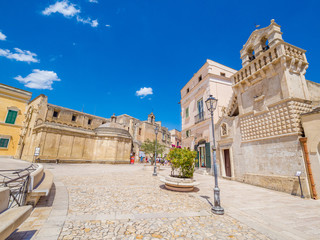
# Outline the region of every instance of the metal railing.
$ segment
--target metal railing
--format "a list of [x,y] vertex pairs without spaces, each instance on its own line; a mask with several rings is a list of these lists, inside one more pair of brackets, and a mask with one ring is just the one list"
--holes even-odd
[[10,189],[10,196],[8,208],[12,208],[17,206],[21,206],[25,205],[26,195],[28,191],[28,186],[30,178],[30,173],[36,170],[37,166],[35,164],[31,164],[29,167],[22,169],[4,170],[0,170],[0,187],[9,187]]
[[195,116],[195,124],[199,123],[200,122],[205,120],[204,117],[204,112],[201,112]]

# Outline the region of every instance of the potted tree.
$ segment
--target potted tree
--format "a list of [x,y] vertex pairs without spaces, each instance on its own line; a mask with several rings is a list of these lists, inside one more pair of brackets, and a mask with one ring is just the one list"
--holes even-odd
[[165,187],[170,190],[186,192],[194,190],[194,186],[199,184],[193,179],[195,160],[197,154],[196,151],[191,151],[185,148],[184,149],[178,148],[172,148],[168,154],[167,159],[171,161],[172,165],[171,175],[166,177],[165,179],[160,179],[165,183]]

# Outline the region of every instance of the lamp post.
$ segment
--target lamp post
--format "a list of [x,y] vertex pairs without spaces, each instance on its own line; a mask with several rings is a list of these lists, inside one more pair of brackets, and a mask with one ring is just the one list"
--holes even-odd
[[155,140],[155,150],[154,165],[154,169],[153,176],[157,176],[156,163],[157,149],[157,135],[159,130],[158,125],[156,125],[155,130],[156,139]]
[[212,212],[215,214],[219,215],[223,215],[224,214],[224,210],[220,205],[220,190],[218,186],[217,166],[216,161],[216,150],[215,143],[214,130],[213,113],[217,106],[217,102],[218,100],[211,95],[210,95],[208,99],[205,101],[207,108],[211,115],[212,132],[213,144],[212,148],[213,152],[213,156],[214,174],[215,181],[214,194],[214,205],[212,208]]

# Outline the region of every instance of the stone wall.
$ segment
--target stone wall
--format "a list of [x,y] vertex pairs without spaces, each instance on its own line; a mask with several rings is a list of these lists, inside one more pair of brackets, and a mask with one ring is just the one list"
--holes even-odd
[[[243,181],[250,184],[274,190],[288,193],[294,195],[301,195],[301,190],[299,184],[298,178],[293,176],[279,176],[275,175],[269,176],[270,175],[253,174],[249,174],[249,173],[244,175],[244,179]],[[306,177],[301,177],[301,180],[303,193],[305,197],[310,197],[307,186]]]
[[[271,189],[299,195],[301,193],[297,189],[297,177],[294,176],[297,171],[302,171],[302,184],[305,197],[310,197],[308,182],[306,178],[306,169],[303,157],[303,154],[298,134],[267,139],[262,139],[255,141],[241,142],[240,117],[224,117],[217,123],[216,134],[218,143],[217,156],[217,161],[221,169],[220,174],[225,177],[223,149],[230,149],[230,155],[232,178],[234,180],[251,184]],[[221,136],[221,126],[224,122],[228,127],[228,136]]]
[[314,180],[315,184],[315,188],[318,196],[318,199],[320,199],[320,107],[316,108],[312,112],[301,115],[301,118],[305,136],[307,139],[307,145],[310,162],[310,166]]
[[45,126],[40,126],[35,129],[35,133],[33,135],[33,143],[29,149],[29,151],[25,150],[22,158],[29,161],[33,161],[33,151],[35,146],[40,147],[40,155],[36,158],[43,161],[58,160],[62,162],[80,162],[87,161],[92,162],[115,163],[129,163],[131,148],[131,139],[125,139],[117,137],[99,136],[90,131],[83,131],[68,129],[62,126],[52,126],[49,125]]

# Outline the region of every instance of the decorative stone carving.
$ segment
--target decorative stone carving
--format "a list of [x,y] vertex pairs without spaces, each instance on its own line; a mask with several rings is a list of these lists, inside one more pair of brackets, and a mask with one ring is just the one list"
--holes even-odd
[[221,136],[227,136],[228,134],[227,124],[226,123],[222,123],[221,126]]
[[292,134],[299,134],[302,132],[300,120],[300,114],[311,111],[312,108],[310,104],[294,100],[290,100],[283,103],[270,107],[266,113],[255,116],[251,114],[240,118],[241,135],[242,141],[247,141],[264,139],[272,137],[277,136]]

